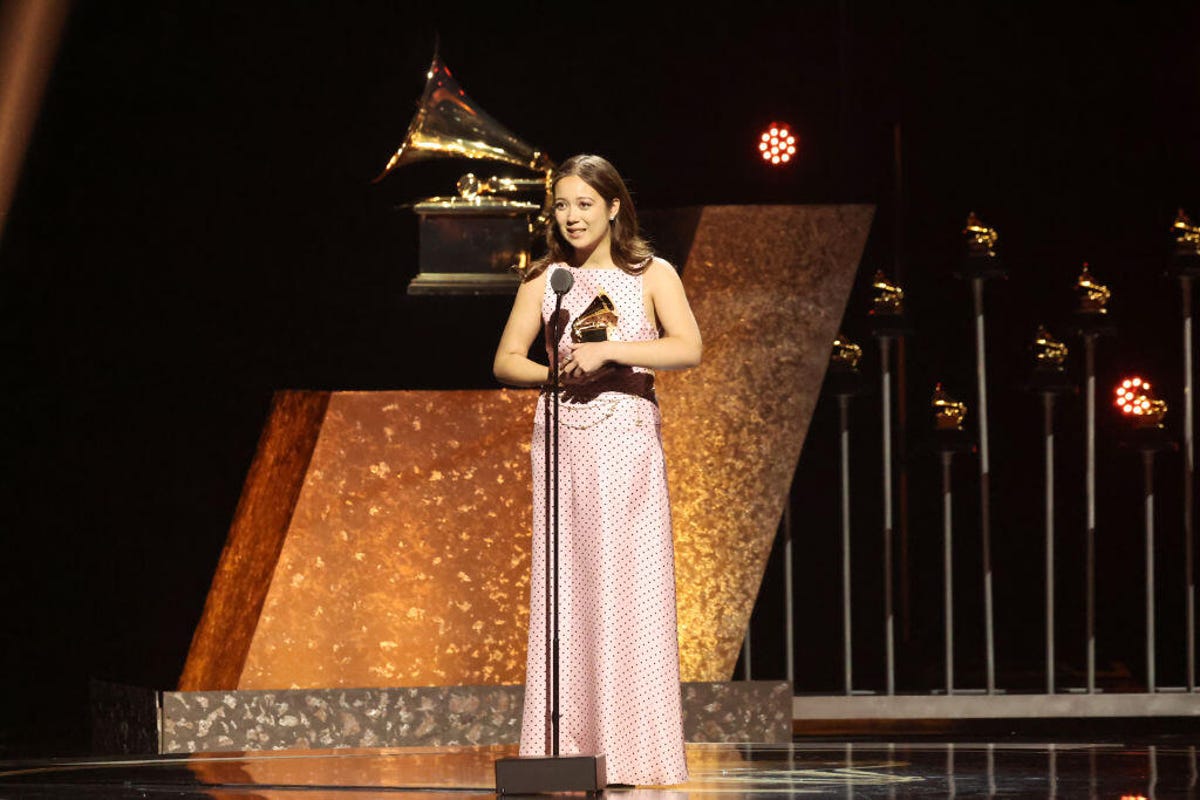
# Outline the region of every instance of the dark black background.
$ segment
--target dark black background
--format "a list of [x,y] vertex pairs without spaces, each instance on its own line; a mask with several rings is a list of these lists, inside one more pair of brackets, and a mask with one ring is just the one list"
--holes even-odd
[[[558,161],[578,151],[602,152],[620,167],[642,209],[737,203],[875,203],[879,210],[843,329],[866,350],[862,369],[876,387],[880,362],[867,319],[872,274],[881,267],[904,286],[916,328],[898,366],[898,688],[920,692],[941,685],[941,519],[939,462],[928,446],[930,393],[936,380],[976,411],[970,287],[953,273],[968,211],[997,228],[1009,278],[986,284],[992,478],[992,523],[999,685],[1015,691],[1043,685],[1042,436],[1040,399],[1023,391],[1033,330],[1043,322],[1069,343],[1077,376],[1083,348],[1064,334],[1082,262],[1110,289],[1119,336],[1098,344],[1098,667],[1103,685],[1120,689],[1144,679],[1141,469],[1138,455],[1121,448],[1107,398],[1117,377],[1136,369],[1159,383],[1175,433],[1182,429],[1180,286],[1162,272],[1176,207],[1200,216],[1200,12],[1187,3],[1008,4],[736,3],[701,11],[690,4],[448,4],[443,8],[386,2],[204,3],[82,0],[73,7],[0,246],[0,345],[3,356],[3,430],[0,751],[52,754],[87,748],[86,703],[90,678],[168,690],[175,686],[274,389],[485,388],[508,297],[409,297],[405,287],[416,272],[416,220],[397,204],[450,190],[464,164],[425,162],[371,183],[404,136],[435,46],[475,103]],[[841,691],[837,401],[822,394],[793,488],[797,692]],[[884,686],[878,389],[852,402],[856,685],[867,690]],[[1059,684],[1079,685],[1083,668],[1083,402],[1072,395],[1058,402]],[[1181,456],[1169,452],[1158,458],[1159,684],[1184,682]],[[960,686],[983,685],[977,462],[964,456],[954,466]],[[754,677],[783,677],[781,562],[774,554],[753,621]],[[789,171],[768,171],[753,152],[757,131],[774,119],[789,121],[801,135],[800,159]]]

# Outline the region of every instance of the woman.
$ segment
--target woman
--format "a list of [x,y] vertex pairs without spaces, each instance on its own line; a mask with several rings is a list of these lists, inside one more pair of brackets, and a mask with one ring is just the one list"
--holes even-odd
[[[509,385],[535,387],[551,385],[550,367],[527,357],[534,342],[544,330],[547,349],[556,345],[560,363],[559,452],[559,754],[604,754],[610,784],[669,785],[687,781],[681,711],[672,532],[658,410],[653,387],[654,370],[693,368],[701,361],[701,335],[675,268],[654,255],[639,234],[635,209],[623,180],[608,160],[586,153],[564,161],[553,177],[553,220],[546,230],[547,253],[524,274],[494,359],[495,378]],[[535,417],[532,453],[535,504],[532,557],[531,608],[521,755],[547,755],[551,749],[546,655],[545,548],[546,411],[551,392],[544,392]],[[573,280],[561,300],[560,325],[551,324],[558,298],[548,277],[558,270],[568,270]],[[563,331],[557,342],[550,342],[553,330]]]

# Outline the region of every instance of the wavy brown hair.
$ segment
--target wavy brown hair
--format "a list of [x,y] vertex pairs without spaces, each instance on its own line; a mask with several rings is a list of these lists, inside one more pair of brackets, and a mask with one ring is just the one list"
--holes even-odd
[[531,264],[522,275],[523,280],[530,280],[543,272],[551,264],[568,261],[575,250],[563,237],[553,219],[552,198],[554,188],[561,179],[570,176],[578,177],[594,189],[607,204],[619,199],[619,208],[615,219],[611,224],[611,241],[610,248],[613,261],[622,270],[631,274],[640,274],[648,268],[653,251],[649,243],[639,232],[636,211],[626,184],[614,166],[602,156],[591,154],[578,154],[564,161],[555,171],[550,186],[550,196],[547,201],[545,232],[546,253]]

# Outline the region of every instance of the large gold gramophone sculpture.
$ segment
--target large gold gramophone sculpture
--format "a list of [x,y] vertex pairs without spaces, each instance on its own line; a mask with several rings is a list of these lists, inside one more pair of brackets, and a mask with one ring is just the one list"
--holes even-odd
[[[502,163],[537,173],[538,177],[477,176],[470,171],[457,180],[457,195],[431,197],[401,206],[412,209],[419,217],[419,272],[407,287],[410,294],[479,294],[512,292],[519,283],[519,271],[529,263],[533,243],[543,220],[554,162],[543,152],[525,143],[473,103],[435,52],[416,114],[411,121],[405,139],[374,182],[378,182],[398,167],[430,159],[462,159]],[[536,198],[518,196],[533,191]]]

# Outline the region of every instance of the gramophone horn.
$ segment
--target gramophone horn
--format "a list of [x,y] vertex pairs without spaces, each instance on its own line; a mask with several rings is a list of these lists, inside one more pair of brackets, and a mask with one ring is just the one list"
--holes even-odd
[[427,75],[427,80],[418,108],[402,144],[373,182],[377,182],[395,168],[415,161],[433,158],[463,158],[498,161],[549,174],[554,165],[546,154],[523,142],[474,103],[435,53]]

